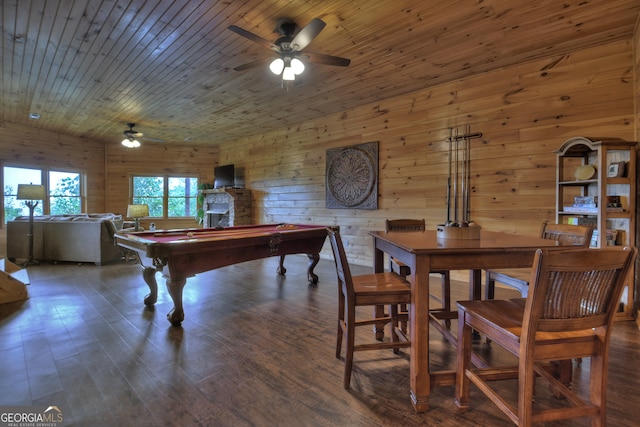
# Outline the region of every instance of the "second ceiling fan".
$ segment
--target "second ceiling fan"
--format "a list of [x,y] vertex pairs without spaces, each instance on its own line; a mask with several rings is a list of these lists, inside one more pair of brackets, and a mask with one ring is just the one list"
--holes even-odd
[[301,73],[305,69],[302,60],[314,63],[337,66],[347,66],[351,63],[349,59],[328,55],[301,51],[321,32],[326,25],[321,19],[316,18],[295,34],[298,27],[292,20],[285,20],[278,26],[278,32],[282,35],[275,42],[271,42],[253,33],[233,25],[227,28],[232,31],[275,52],[278,56],[275,60],[271,57],[254,61],[234,68],[238,72],[270,62],[270,68],[273,73],[282,76],[283,80],[295,80],[295,76]]
[[143,139],[156,142],[164,142],[164,140],[155,138],[144,137],[144,134],[135,130],[134,131],[135,123],[127,123],[128,129],[123,131],[123,136],[126,138],[122,141],[122,145],[123,145],[129,148],[136,148],[140,146],[138,139]]

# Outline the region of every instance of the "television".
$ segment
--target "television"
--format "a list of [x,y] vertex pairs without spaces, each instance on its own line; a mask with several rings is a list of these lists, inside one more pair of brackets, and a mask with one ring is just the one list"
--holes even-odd
[[235,187],[235,169],[234,164],[230,164],[226,165],[218,166],[214,167],[214,188]]

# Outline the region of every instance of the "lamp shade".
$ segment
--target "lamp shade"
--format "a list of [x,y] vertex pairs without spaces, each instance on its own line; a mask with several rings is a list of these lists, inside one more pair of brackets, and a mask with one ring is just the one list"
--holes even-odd
[[17,197],[18,200],[43,200],[46,198],[45,189],[44,185],[20,184],[18,184]]
[[149,216],[149,208],[147,204],[132,204],[128,205],[127,213],[127,217],[132,218],[140,218],[144,217]]

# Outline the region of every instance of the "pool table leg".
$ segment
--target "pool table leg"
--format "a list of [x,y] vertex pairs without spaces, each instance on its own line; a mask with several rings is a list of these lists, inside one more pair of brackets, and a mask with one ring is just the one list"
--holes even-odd
[[318,277],[313,271],[315,267],[318,263],[320,259],[320,258],[319,254],[307,254],[308,258],[309,258],[308,267],[308,281],[314,285],[318,283]]
[[152,267],[145,267],[143,270],[143,279],[147,284],[151,292],[145,296],[144,300],[144,304],[148,306],[152,306],[157,302],[158,290],[157,283],[155,277],[156,269]]
[[280,275],[285,275],[286,271],[286,269],[284,266],[285,255],[281,255],[279,259],[279,265],[277,269],[277,274]]
[[183,301],[182,302],[183,289],[186,283],[186,278],[178,279],[167,278],[166,283],[167,289],[174,303],[173,309],[167,314],[167,318],[173,326],[180,326],[182,321],[184,320]]
[[[309,258],[308,267],[307,277],[309,282],[313,284],[317,284],[319,280],[317,275],[313,271],[315,267],[318,263],[320,259],[319,254],[307,254],[308,258]],[[281,275],[285,275],[286,269],[284,266],[285,255],[281,255],[279,261],[279,265],[277,269],[277,274]]]

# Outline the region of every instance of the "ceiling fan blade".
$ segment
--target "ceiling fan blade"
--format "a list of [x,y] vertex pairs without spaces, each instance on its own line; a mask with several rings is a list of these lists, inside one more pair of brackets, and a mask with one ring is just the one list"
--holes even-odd
[[265,47],[272,50],[277,51],[280,51],[280,47],[271,42],[255,34],[234,25],[228,27],[228,29],[244,37]]
[[147,137],[144,137],[140,139],[142,139],[148,141],[161,143],[166,142],[163,139]]
[[350,64],[350,60],[345,58],[335,56],[313,53],[304,52],[300,54],[300,57],[309,61],[309,62],[328,65],[339,66],[347,66]]
[[243,71],[247,69],[253,68],[257,66],[265,64],[271,62],[275,58],[271,57],[266,57],[268,58],[264,58],[251,62],[245,64],[234,68],[235,71]]
[[325,22],[318,18],[315,18],[308,24],[303,28],[300,31],[294,38],[291,42],[291,49],[294,51],[300,51],[304,49],[323,29],[326,25]]

